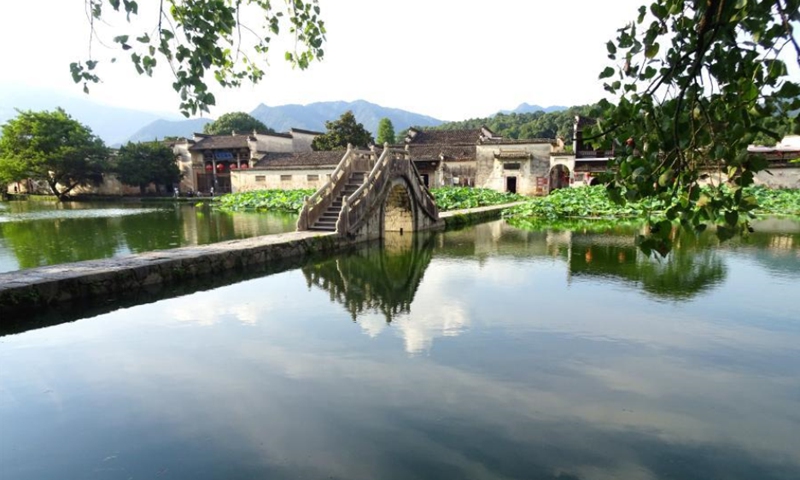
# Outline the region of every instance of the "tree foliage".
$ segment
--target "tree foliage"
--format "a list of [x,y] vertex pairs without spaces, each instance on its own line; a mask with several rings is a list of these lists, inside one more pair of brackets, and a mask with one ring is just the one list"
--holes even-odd
[[141,194],[145,193],[146,188],[150,183],[155,184],[157,189],[162,186],[167,187],[179,182],[181,177],[181,172],[175,160],[175,156],[171,148],[160,142],[152,142],[136,143],[131,142],[120,148],[116,160],[115,170],[120,181],[125,184],[139,187]]
[[378,126],[377,137],[377,145],[384,145],[385,143],[394,144],[395,142],[395,133],[393,125],[389,118],[382,118],[379,122]]
[[[159,62],[167,64],[174,74],[173,88],[181,97],[180,109],[186,116],[202,111],[215,104],[215,98],[206,85],[207,75],[212,75],[218,84],[224,87],[238,87],[244,79],[256,83],[263,79],[264,71],[261,65],[265,63],[272,39],[286,30],[295,38],[294,50],[284,53],[285,59],[301,69],[307,68],[312,60],[322,59],[325,30],[317,0],[288,0],[272,2],[267,0],[163,0],[158,3],[157,11],[140,13],[137,0],[84,0],[90,23],[89,59],[69,65],[75,83],[83,83],[86,93],[89,83],[99,83],[98,67],[100,60],[92,57],[92,41],[115,45],[121,54],[128,55],[137,73],[151,76]],[[120,32],[111,39],[98,38],[101,24],[110,22],[110,17],[123,16],[128,24],[137,17],[144,17],[156,20],[141,31]],[[254,19],[253,24],[242,19]]]
[[66,198],[75,187],[100,182],[108,164],[108,151],[102,140],[95,136],[90,129],[72,118],[61,108],[51,112],[19,111],[17,116],[3,125],[0,146],[0,177],[18,181],[30,178],[46,182],[53,194],[62,199]]
[[[747,146],[761,135],[779,137],[774,128],[800,107],[800,84],[790,76],[786,61],[800,63],[800,47],[793,30],[800,19],[800,0],[757,1],[753,0],[658,0],[640,8],[637,20],[619,29],[617,38],[607,44],[609,58],[616,62],[600,74],[608,91],[620,97],[615,105],[603,101],[603,120],[598,124],[597,133],[603,140],[616,146],[617,153],[608,175],[608,194],[619,202],[655,197],[671,204],[666,213],[669,220],[651,224],[650,235],[639,237],[643,250],[665,253],[671,248],[670,221],[678,221],[684,226],[700,231],[715,224],[717,235],[724,240],[749,227],[747,220],[758,204],[754,196],[745,194],[743,188],[753,183],[754,175],[768,167],[765,159],[747,154]],[[698,184],[704,173],[715,181],[712,189],[701,191]],[[720,188],[720,174],[730,182],[729,188]]]
[[213,122],[206,124],[203,130],[205,134],[220,135],[229,135],[233,132],[242,133],[249,133],[255,131],[262,133],[274,133],[274,130],[268,127],[261,121],[244,112],[232,112],[223,115]]
[[546,113],[542,111],[527,113],[511,113],[507,114],[499,113],[491,117],[479,118],[456,122],[448,122],[433,128],[446,130],[467,129],[474,129],[485,126],[497,134],[507,138],[519,139],[538,138],[552,138],[563,137],[567,143],[572,141],[575,115],[588,115],[596,106],[590,105],[588,106],[574,106],[562,111]]
[[366,130],[362,124],[357,122],[355,117],[352,111],[346,111],[338,120],[326,122],[326,133],[322,135],[315,137],[311,145],[313,150],[341,150],[346,149],[348,144],[359,147],[366,147],[373,142],[372,134]]

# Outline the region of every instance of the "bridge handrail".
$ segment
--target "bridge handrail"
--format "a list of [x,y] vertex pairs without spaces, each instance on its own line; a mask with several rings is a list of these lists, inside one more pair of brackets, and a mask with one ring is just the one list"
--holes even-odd
[[[424,212],[433,219],[438,219],[438,209],[429,190],[425,186],[416,168],[411,160],[405,159],[405,152],[389,150],[388,145],[384,145],[383,151],[362,185],[351,195],[345,198],[336,227],[336,231],[341,234],[350,233],[364,218],[375,199],[381,195],[386,185],[388,179],[392,178],[392,172],[416,180],[411,182],[411,193],[421,204]],[[396,158],[400,155],[404,158]]]
[[[348,144],[348,148],[343,157],[325,184],[321,187],[311,196],[304,199],[304,204],[300,212],[297,222],[297,231],[306,230],[316,222],[329,207],[333,201],[344,188],[352,173],[358,167],[365,169],[358,160],[362,159],[366,152],[360,152],[354,149],[353,146]],[[374,152],[369,152],[370,157]]]

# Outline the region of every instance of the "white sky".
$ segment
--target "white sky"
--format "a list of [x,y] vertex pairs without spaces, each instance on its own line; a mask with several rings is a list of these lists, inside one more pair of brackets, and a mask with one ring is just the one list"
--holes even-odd
[[[267,77],[256,87],[246,86],[237,91],[216,89],[217,105],[210,113],[213,118],[230,111],[250,111],[262,102],[272,106],[293,103],[305,104],[318,101],[362,99],[389,107],[404,109],[446,120],[456,120],[489,115],[500,109],[512,109],[523,102],[545,106],[586,104],[605,96],[597,76],[608,63],[605,43],[615,36],[615,30],[634,18],[643,0],[558,0],[495,0],[488,2],[446,0],[406,0],[402,2],[373,0],[319,0],[328,33],[324,59],[305,71],[293,70],[283,59],[283,49],[273,51]],[[89,26],[84,11],[84,0],[0,0],[0,39],[3,67],[0,71],[0,88],[22,85],[81,95],[80,87],[72,82],[68,63],[87,58]],[[165,68],[154,78],[139,77],[120,51],[115,53],[95,43],[95,57],[119,56],[120,61],[99,71],[105,83],[92,88],[91,100],[102,103],[150,111],[177,112],[179,99],[171,87],[171,72]],[[156,0],[140,0],[140,18],[154,20]],[[128,33],[128,25],[113,19],[116,33]]]

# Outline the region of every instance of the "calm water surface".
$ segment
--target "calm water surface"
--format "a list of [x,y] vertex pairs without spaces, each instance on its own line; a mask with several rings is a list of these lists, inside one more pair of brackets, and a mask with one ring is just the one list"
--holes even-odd
[[198,207],[185,203],[107,203],[19,201],[15,202],[0,202],[0,273],[40,266],[111,257],[157,250],[291,231],[295,229],[296,216],[283,214],[229,213],[214,211],[207,206]]
[[800,222],[771,221],[747,240],[717,248],[711,239],[684,239],[672,258],[659,262],[642,257],[633,246],[631,231],[583,232],[526,232],[498,222],[432,236],[388,238],[386,244],[257,279],[38,330],[0,337],[0,479],[255,479],[469,479],[800,479],[800,315],[797,302],[800,277]]

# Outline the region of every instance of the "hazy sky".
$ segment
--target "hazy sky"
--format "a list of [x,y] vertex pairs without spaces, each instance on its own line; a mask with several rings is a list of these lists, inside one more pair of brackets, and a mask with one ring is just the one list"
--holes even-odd
[[[261,102],[274,106],[290,103],[304,104],[318,101],[363,99],[389,107],[406,109],[449,121],[488,115],[500,109],[511,109],[523,102],[542,105],[572,105],[593,102],[605,96],[597,76],[607,63],[605,43],[615,36],[615,30],[634,18],[643,0],[616,0],[603,2],[595,0],[496,0],[489,2],[442,0],[377,1],[373,0],[319,0],[328,31],[325,59],[305,71],[293,70],[283,60],[283,51],[273,51],[267,77],[256,87],[247,86],[237,91],[215,89],[218,105],[210,111],[212,118],[229,111],[251,110]],[[89,29],[82,0],[1,0],[0,5],[0,44],[3,50],[0,89],[10,85],[39,87],[81,95],[80,87],[71,82],[68,63],[87,58]],[[171,72],[163,68],[154,78],[138,77],[129,61],[120,61],[101,70],[104,84],[92,87],[92,101],[137,109],[176,112],[179,101],[171,86]],[[120,19],[111,17],[111,26],[101,26],[109,40],[112,33],[142,33],[145,25],[132,29]],[[140,18],[154,21],[156,0],[140,0]],[[123,57],[121,49],[115,52],[95,42],[94,53],[98,58]]]

